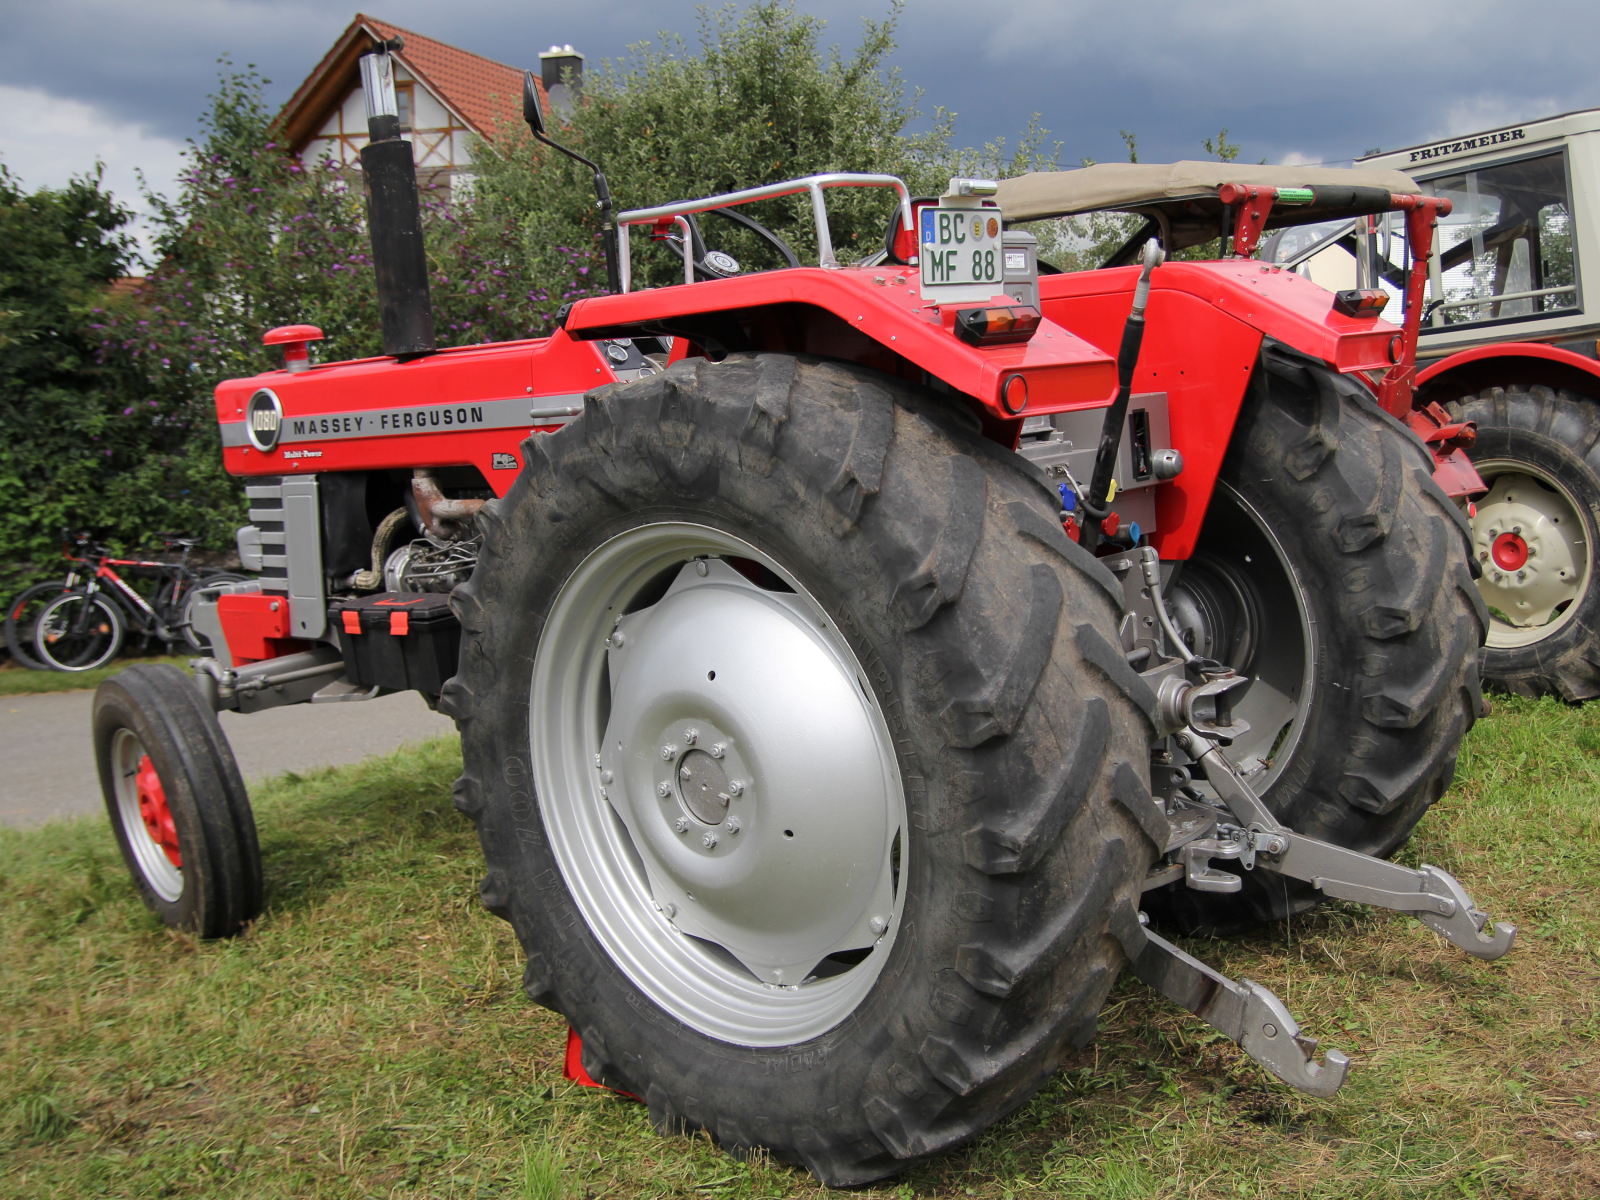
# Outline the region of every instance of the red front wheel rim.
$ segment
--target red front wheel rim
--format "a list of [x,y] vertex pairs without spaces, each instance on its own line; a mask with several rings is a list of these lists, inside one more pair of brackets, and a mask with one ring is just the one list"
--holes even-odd
[[135,779],[140,814],[147,832],[174,867],[182,868],[181,854],[172,815],[160,779],[148,754],[140,758]]

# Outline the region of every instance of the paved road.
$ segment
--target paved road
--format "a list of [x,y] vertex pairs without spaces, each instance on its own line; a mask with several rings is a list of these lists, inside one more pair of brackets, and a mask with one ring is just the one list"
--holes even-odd
[[[52,819],[104,812],[90,736],[93,691],[0,697],[0,823],[31,827]],[[284,771],[347,763],[437,734],[454,732],[453,721],[428,709],[418,694],[408,692],[359,703],[326,706],[296,705],[247,716],[226,712],[219,715],[246,782]]]

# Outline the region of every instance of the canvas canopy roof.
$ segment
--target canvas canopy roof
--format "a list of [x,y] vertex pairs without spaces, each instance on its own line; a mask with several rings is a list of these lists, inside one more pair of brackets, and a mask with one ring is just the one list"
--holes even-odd
[[1223,210],[1217,193],[1224,183],[1315,189],[1318,197],[1312,205],[1273,206],[1266,228],[1323,221],[1376,210],[1377,193],[1411,193],[1420,190],[1411,178],[1398,170],[1259,165],[1181,160],[1174,164],[1106,163],[1062,172],[1038,172],[1000,181],[996,198],[1009,224],[1098,211],[1119,211],[1143,214],[1158,223],[1169,251],[1200,244],[1218,236]]

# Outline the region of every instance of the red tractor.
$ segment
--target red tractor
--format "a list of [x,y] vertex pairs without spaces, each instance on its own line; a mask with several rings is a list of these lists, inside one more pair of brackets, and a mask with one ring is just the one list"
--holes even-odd
[[[1219,975],[1147,928],[1237,929],[1335,896],[1411,913],[1472,955],[1499,957],[1516,931],[1488,921],[1449,874],[1384,862],[1449,783],[1458,745],[1480,708],[1476,658],[1484,627],[1464,518],[1433,476],[1472,484],[1453,447],[1468,431],[1411,414],[1408,389],[1416,324],[1384,325],[1371,295],[1336,295],[1246,257],[1260,229],[1349,212],[1404,210],[1423,233],[1440,207],[1397,174],[1233,170],[1174,195],[1135,194],[1170,249],[1183,245],[1182,220],[1234,233],[1235,258],[1163,265],[1156,242],[1129,246],[1127,267],[1040,277],[1029,237],[1004,222],[1064,210],[1079,172],[1003,185],[956,178],[942,197],[918,200],[895,178],[835,173],[615,215],[597,169],[613,294],[570,304],[548,339],[434,350],[409,147],[400,139],[382,51],[364,60],[373,140],[363,153],[388,355],[311,367],[306,326],[276,331],[287,367],[216,388],[227,469],[246,478],[252,524],[239,540],[262,583],[212,588],[197,620],[217,651],[188,678],[169,668],[134,667],[101,687],[94,720],[107,802],[135,879],[164,920],[229,935],[262,906],[253,818],[213,710],[362,700],[396,689],[420,689],[459,724],[465,762],[454,803],[476,823],[488,865],[480,895],[524,943],[526,993],[571,1023],[571,1074],[641,1097],[660,1130],[704,1129],[730,1150],[760,1146],[837,1186],[882,1178],[971,1137],[1032,1095],[1072,1045],[1093,1036],[1097,1011],[1124,966],[1211,1023],[1288,1084],[1324,1096],[1340,1086],[1349,1060],[1315,1048],[1271,991]],[[881,187],[893,203],[884,249],[875,265],[841,266],[829,242],[827,189]],[[811,267],[740,207],[789,194],[810,198],[821,262]],[[704,242],[698,217],[721,213],[797,265],[753,274]],[[633,290],[633,232],[682,259],[682,284]],[[526,116],[545,133],[530,85]]]

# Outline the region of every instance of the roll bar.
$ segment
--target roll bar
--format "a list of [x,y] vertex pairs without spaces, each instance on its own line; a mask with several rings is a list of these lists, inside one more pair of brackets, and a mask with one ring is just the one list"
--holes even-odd
[[827,188],[848,186],[893,188],[898,192],[903,226],[909,233],[913,228],[909,191],[903,181],[892,175],[848,173],[823,173],[705,198],[677,202],[645,209],[627,211],[617,215],[621,292],[631,291],[631,267],[629,226],[672,222],[685,228],[685,283],[694,283],[692,256],[689,251],[685,216],[754,202],[760,200],[804,193],[810,194],[819,250],[820,266],[834,269],[840,266],[833,249],[823,191]]

